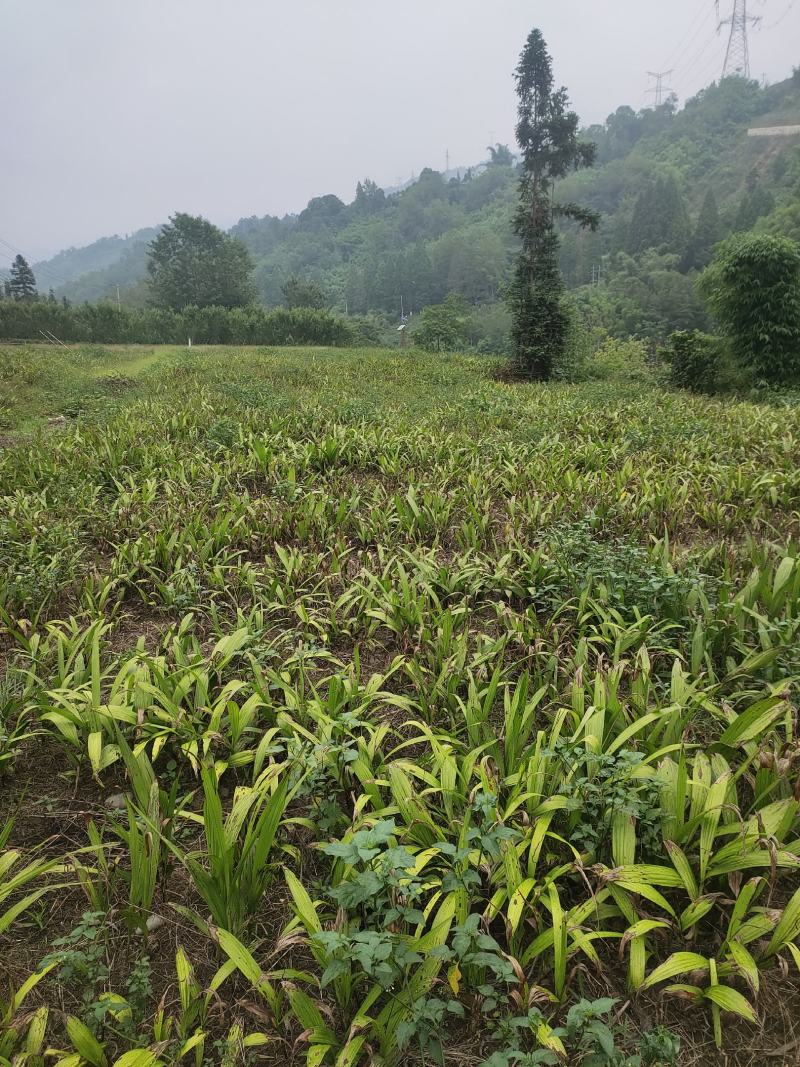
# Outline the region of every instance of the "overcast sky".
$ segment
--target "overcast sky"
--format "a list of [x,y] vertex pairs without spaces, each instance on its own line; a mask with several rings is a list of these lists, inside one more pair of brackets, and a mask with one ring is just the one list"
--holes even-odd
[[[556,79],[566,85],[584,122],[600,121],[622,103],[643,107],[648,70],[675,69],[669,81],[683,99],[719,75],[725,48],[724,36],[715,34],[714,0],[293,0],[0,0],[0,240],[22,249],[32,259],[103,236],[159,223],[177,209],[201,214],[226,227],[242,216],[300,211],[311,196],[332,192],[349,201],[357,179],[368,175],[386,187],[428,165],[444,170],[446,150],[453,166],[480,161],[490,140],[512,142],[515,106],[511,74],[528,31],[538,24],[553,51]],[[763,28],[751,35],[752,75],[778,81],[800,60],[800,1],[750,0],[750,8],[763,16]],[[722,0],[723,14],[734,0]]]

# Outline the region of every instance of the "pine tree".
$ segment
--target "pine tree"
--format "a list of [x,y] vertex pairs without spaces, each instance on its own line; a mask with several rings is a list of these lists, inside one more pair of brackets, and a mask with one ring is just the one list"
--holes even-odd
[[690,240],[682,264],[683,271],[696,270],[702,270],[711,262],[714,246],[722,239],[722,229],[716,197],[713,188],[709,188],[703,201],[694,231]]
[[381,211],[386,205],[386,198],[384,190],[377,186],[375,182],[370,179],[365,179],[363,183],[359,181],[356,188],[355,207],[357,213],[365,215],[372,215]]
[[743,232],[751,230],[762,216],[770,213],[775,205],[774,196],[761,186],[757,172],[752,171],[748,176],[744,193],[741,200],[734,225],[734,231]]
[[651,248],[663,248],[672,252],[682,252],[686,247],[690,232],[690,223],[678,181],[673,173],[659,175],[644,186],[636,200],[628,236],[627,249],[633,255]]
[[37,298],[37,292],[36,281],[32,270],[23,256],[19,253],[15,258],[10,270],[10,295],[13,300],[32,300]]
[[574,204],[557,204],[553,198],[553,184],[573,170],[593,165],[596,148],[578,140],[578,116],[569,107],[566,90],[554,88],[551,59],[541,32],[535,28],[528,37],[515,74],[519,101],[516,134],[522,154],[522,174],[519,193],[519,205],[515,218],[515,231],[521,239],[521,247],[508,299],[512,320],[512,342],[516,358],[522,370],[532,377],[547,380],[565,353],[569,323],[569,316],[564,297],[564,281],[559,268],[559,240],[555,225],[556,216],[567,216],[595,230],[600,216]]

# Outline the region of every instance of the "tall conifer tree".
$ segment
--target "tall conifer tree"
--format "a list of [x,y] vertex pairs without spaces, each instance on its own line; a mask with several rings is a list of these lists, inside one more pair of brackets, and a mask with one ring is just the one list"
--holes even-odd
[[703,269],[711,262],[714,246],[722,239],[722,227],[716,198],[713,188],[709,188],[705,196],[700,210],[695,228],[686,251],[682,265],[684,270]]
[[564,283],[558,264],[559,239],[554,220],[559,215],[576,219],[582,226],[596,229],[600,219],[597,214],[578,205],[556,203],[553,194],[554,183],[573,170],[593,165],[597,148],[578,139],[578,115],[570,110],[566,89],[554,89],[551,59],[541,32],[535,28],[528,37],[515,74],[519,103],[518,107],[517,140],[522,153],[522,170],[515,230],[521,239],[521,247],[509,296],[509,305],[512,316],[512,340],[516,358],[522,370],[532,377],[546,381],[565,352],[570,318],[564,300]]
[[21,300],[27,300],[36,299],[37,295],[36,279],[30,266],[22,255],[18,254],[15,258],[10,269],[9,293],[12,299]]
[[663,248],[671,252],[684,252],[689,238],[691,226],[679,184],[675,175],[671,171],[658,175],[643,186],[636,200],[628,236],[628,251],[634,254],[653,248]]

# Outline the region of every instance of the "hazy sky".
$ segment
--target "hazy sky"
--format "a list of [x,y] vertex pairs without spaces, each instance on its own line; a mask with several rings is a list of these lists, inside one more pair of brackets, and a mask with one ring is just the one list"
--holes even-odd
[[[584,122],[600,121],[621,103],[644,106],[648,70],[675,68],[670,83],[684,99],[718,75],[725,49],[725,35],[715,35],[714,0],[237,0],[0,0],[0,239],[22,249],[31,259],[103,236],[159,223],[177,209],[201,214],[226,227],[242,216],[299,211],[312,196],[332,191],[348,201],[360,176],[389,186],[428,165],[444,170],[447,149],[453,166],[483,159],[489,139],[512,143],[515,105],[511,74],[528,31],[538,24],[553,52],[557,80],[566,85]],[[763,28],[751,34],[752,75],[778,80],[800,59],[800,0],[749,0],[753,13],[763,15]],[[734,2],[721,0],[724,13]]]

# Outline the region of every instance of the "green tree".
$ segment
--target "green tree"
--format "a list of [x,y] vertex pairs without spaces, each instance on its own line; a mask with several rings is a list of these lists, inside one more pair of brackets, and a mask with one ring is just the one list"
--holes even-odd
[[796,380],[800,372],[800,246],[786,238],[763,235],[736,235],[723,242],[710,266],[701,278],[701,287],[718,322],[731,343],[733,353],[741,363],[753,369],[759,377],[776,384]]
[[306,308],[323,309],[326,304],[326,296],[322,289],[317,283],[292,275],[284,283],[282,287],[283,303],[288,308]]
[[498,143],[493,146],[487,146],[487,150],[490,155],[489,164],[496,166],[513,166],[514,161],[512,152],[508,146],[503,144]]
[[179,310],[189,306],[203,307],[216,306],[230,308],[244,306],[253,301],[255,294],[250,278],[253,265],[247,250],[239,240],[232,238],[203,218],[177,212],[150,245],[147,268],[149,273],[151,302],[158,307]]
[[413,332],[414,343],[419,347],[429,351],[443,351],[456,349],[462,345],[466,338],[468,327],[467,307],[462,298],[455,294],[450,294],[442,304],[427,306],[422,313],[420,326]]
[[502,239],[491,226],[485,225],[468,229],[464,228],[452,231],[442,236],[432,247],[432,257],[435,271],[442,280],[447,291],[459,293],[472,303],[485,302],[495,299],[506,269],[506,252]]
[[659,175],[642,189],[635,203],[626,249],[633,254],[652,248],[659,248],[671,252],[683,252],[686,247],[691,227],[677,178],[672,172]]
[[773,195],[760,184],[757,173],[751,172],[747,179],[746,188],[739,205],[734,225],[734,230],[742,232],[751,230],[762,216],[769,214],[775,208],[775,200]]
[[10,273],[8,293],[11,298],[17,300],[32,300],[38,297],[36,280],[33,271],[24,257],[19,253],[15,258],[10,269]]
[[589,166],[595,161],[595,146],[578,140],[578,115],[569,109],[566,89],[554,89],[551,59],[541,32],[535,28],[528,37],[516,71],[518,106],[517,140],[522,152],[522,174],[519,191],[519,204],[515,219],[515,231],[521,239],[521,247],[508,297],[512,320],[512,342],[516,360],[526,375],[547,380],[566,351],[570,322],[564,295],[564,282],[559,269],[559,242],[554,219],[558,215],[575,219],[582,226],[597,228],[599,215],[575,204],[560,204],[553,201],[553,184],[573,170]]
[[722,238],[722,229],[716,197],[713,188],[709,188],[703,201],[694,231],[688,245],[682,264],[683,270],[701,269],[705,268],[711,260],[714,247]]
[[603,157],[604,161],[609,159],[620,158],[628,154],[643,134],[643,125],[639,118],[630,106],[622,106],[606,119],[606,130],[607,142],[604,148]]
[[305,209],[301,212],[298,218],[298,224],[308,230],[314,232],[336,227],[344,219],[345,207],[343,201],[333,194],[328,194],[323,196],[312,198]]
[[356,188],[356,195],[354,203],[355,212],[360,215],[371,215],[376,214],[383,210],[386,205],[386,199],[384,191],[373,181],[366,178],[363,182],[359,181]]

